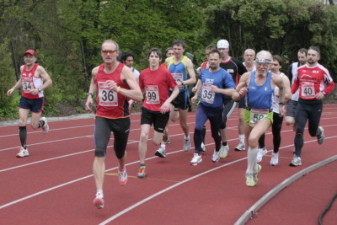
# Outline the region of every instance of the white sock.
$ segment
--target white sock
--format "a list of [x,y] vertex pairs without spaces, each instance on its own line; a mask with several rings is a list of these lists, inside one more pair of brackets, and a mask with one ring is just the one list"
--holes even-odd
[[102,189],[98,189],[96,193],[96,197],[101,196],[103,199],[103,190]]
[[165,150],[166,149],[166,145],[165,144],[161,144],[160,147]]
[[185,140],[189,140],[190,139],[189,135],[187,136],[185,136]]
[[243,143],[244,145],[245,139],[245,135],[244,134],[240,134],[239,137],[240,143]]
[[246,174],[248,175],[252,175],[257,172],[257,158],[258,148],[253,148],[249,147],[248,149],[247,156],[248,160],[247,161],[247,167]]

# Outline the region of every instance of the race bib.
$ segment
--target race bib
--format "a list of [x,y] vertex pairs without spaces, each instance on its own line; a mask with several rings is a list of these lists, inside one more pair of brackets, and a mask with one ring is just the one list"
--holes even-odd
[[118,102],[117,93],[112,90],[109,89],[105,82],[98,82],[98,86],[99,90],[98,93],[99,101],[99,105],[104,106],[112,107],[114,106],[118,106]]
[[[180,82],[184,81],[184,74],[180,73],[172,73],[172,75],[174,79],[176,82]],[[179,89],[183,89],[184,87],[184,85],[179,85]]]
[[211,85],[207,84],[204,83],[202,86],[202,92],[201,97],[202,101],[210,104],[213,104],[215,95],[215,91],[214,93],[211,89]]
[[160,104],[159,91],[158,85],[147,85],[145,88],[146,99],[146,103],[149,104]]
[[250,126],[254,126],[257,122],[264,118],[269,114],[269,110],[263,109],[262,110],[258,109],[251,109],[250,112]]
[[22,86],[23,92],[28,93],[30,93],[31,90],[34,89],[34,85],[33,81],[30,77],[24,78],[26,77],[22,77]]
[[314,84],[310,82],[305,82],[301,84],[301,97],[304,99],[311,99],[315,98],[315,91]]

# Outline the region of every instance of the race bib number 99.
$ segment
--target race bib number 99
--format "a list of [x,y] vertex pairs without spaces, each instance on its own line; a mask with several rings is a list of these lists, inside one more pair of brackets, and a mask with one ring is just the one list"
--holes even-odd
[[160,104],[159,91],[159,89],[157,85],[147,85],[145,88],[146,94],[145,92],[146,96],[146,103],[149,104]]
[[109,89],[105,82],[98,82],[98,86],[99,90],[98,93],[99,101],[99,105],[104,106],[112,107],[114,106],[118,106],[118,102],[117,93]]

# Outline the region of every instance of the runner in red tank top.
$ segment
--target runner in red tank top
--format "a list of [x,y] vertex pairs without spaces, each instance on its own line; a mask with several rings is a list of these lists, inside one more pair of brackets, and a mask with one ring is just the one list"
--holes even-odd
[[130,68],[117,61],[117,57],[119,53],[119,46],[114,40],[105,40],[102,45],[101,55],[104,62],[102,65],[95,67],[92,71],[92,77],[89,89],[88,97],[85,106],[86,110],[91,111],[91,106],[93,103],[92,95],[97,94],[97,104],[94,136],[95,142],[95,156],[93,166],[94,177],[97,191],[94,201],[94,205],[98,208],[104,208],[104,203],[103,188],[105,168],[106,150],[110,137],[112,131],[114,135],[114,146],[115,154],[119,162],[119,182],[124,185],[127,181],[127,175],[125,167],[126,149],[130,127],[130,122],[128,106],[128,98],[132,99],[136,101],[141,101],[143,97],[140,88],[136,81],[135,77]]
[[43,90],[52,84],[52,81],[50,77],[43,67],[35,63],[37,59],[35,50],[30,49],[25,51],[24,56],[24,60],[25,64],[20,67],[21,77],[13,87],[6,92],[9,97],[17,89],[22,88],[22,94],[19,105],[19,135],[21,146],[19,152],[16,156],[19,158],[21,158],[29,156],[29,152],[26,145],[27,133],[26,125],[29,112],[33,112],[32,113],[31,125],[33,129],[42,128],[43,133],[47,133],[49,130],[49,126],[45,117],[41,118],[41,114],[43,110],[44,102],[44,97]]

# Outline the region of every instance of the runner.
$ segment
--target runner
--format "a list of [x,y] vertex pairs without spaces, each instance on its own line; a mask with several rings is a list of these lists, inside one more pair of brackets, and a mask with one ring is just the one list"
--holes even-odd
[[30,153],[29,152],[27,146],[27,132],[26,125],[29,112],[32,112],[31,126],[33,129],[42,128],[43,133],[48,133],[49,127],[46,117],[41,117],[44,105],[44,90],[52,84],[52,80],[44,68],[36,63],[37,59],[37,55],[35,50],[29,49],[24,52],[24,60],[25,64],[20,67],[21,77],[13,87],[6,92],[9,97],[17,89],[22,88],[22,93],[19,105],[19,135],[21,146],[16,156],[19,158],[28,157]]
[[[280,112],[280,106],[281,104],[279,98],[280,95],[278,87],[275,87],[274,92],[272,98],[273,124],[272,122],[273,145],[273,150],[270,162],[270,165],[274,166],[278,165],[279,160],[279,149],[281,142],[281,133],[283,118],[284,114],[283,116]],[[278,55],[273,55],[273,62],[271,67],[271,71],[276,74],[283,79],[284,87],[283,91],[285,91],[289,95],[291,90],[290,89],[290,82],[287,76],[279,70],[282,68],[282,58]],[[268,152],[265,146],[265,133],[259,138],[259,145],[260,147],[258,151],[257,158],[257,162],[261,162],[264,155]]]
[[[262,167],[256,162],[258,149],[258,141],[261,135],[265,133],[272,123],[273,117],[273,112],[271,111],[272,103],[272,96],[275,85],[276,86],[283,90],[284,86],[282,78],[280,76],[269,71],[272,63],[272,55],[267,51],[263,50],[257,53],[256,62],[256,71],[248,72],[242,76],[236,90],[232,96],[233,100],[238,101],[241,97],[246,96],[247,107],[244,112],[245,130],[245,143],[248,147],[247,157],[248,159],[246,174],[246,186],[255,186],[258,182],[258,174]],[[291,96],[284,91],[281,91],[280,100],[281,98],[280,104],[284,103],[289,100]],[[281,107],[281,113],[284,113],[286,107]]]
[[[147,143],[151,126],[153,124],[154,128],[154,132],[152,140],[155,145],[159,145],[163,137],[163,133],[166,125],[169,119],[170,104],[179,93],[178,87],[170,72],[166,69],[160,66],[160,62],[162,58],[161,51],[158,49],[154,48],[149,51],[148,58],[150,67],[142,71],[140,75],[140,85],[141,89],[145,95],[145,100],[143,103],[141,118],[141,132],[139,146],[140,167],[137,176],[141,178],[145,177],[145,160],[147,149]],[[157,150],[155,155],[159,157],[166,158],[165,147]],[[174,90],[168,98],[170,88]]]
[[102,43],[101,56],[104,63],[96,67],[92,71],[92,78],[90,84],[87,100],[85,106],[86,110],[91,111],[91,106],[93,103],[93,95],[97,93],[96,103],[97,102],[95,125],[94,135],[95,147],[95,156],[93,164],[93,170],[96,187],[96,196],[93,202],[96,207],[100,209],[104,207],[104,198],[103,189],[106,151],[110,136],[112,131],[114,135],[114,150],[119,163],[118,175],[120,184],[125,185],[128,177],[125,166],[127,141],[130,130],[130,121],[128,107],[128,97],[137,101],[142,101],[142,94],[140,89],[130,68],[117,61],[117,57],[119,53],[119,46],[114,40],[107,40]]
[[[308,50],[304,48],[299,49],[299,50],[297,54],[298,62],[295,62],[291,64],[288,71],[289,76],[288,74],[289,79],[291,82],[292,85],[297,75],[297,69],[301,66],[305,65],[307,60],[307,52]],[[293,94],[291,100],[288,102],[286,114],[285,121],[287,125],[292,125],[295,132],[295,116],[299,95],[299,91],[297,91],[297,92]]]
[[[238,126],[239,136],[239,143],[235,148],[235,150],[240,151],[244,151],[245,149],[245,142],[244,127],[244,123],[243,119],[245,106],[245,100],[246,99],[242,98],[239,103],[239,122]],[[254,71],[256,70],[255,61],[255,50],[251,49],[246,49],[243,56],[244,60],[243,64],[246,68],[248,72]]]
[[181,40],[175,40],[173,43],[174,56],[170,57],[166,59],[166,63],[169,70],[179,86],[179,94],[172,103],[174,106],[174,110],[171,110],[170,115],[170,120],[173,122],[179,119],[180,125],[184,133],[184,144],[183,148],[185,152],[191,149],[191,145],[189,133],[189,127],[187,123],[188,103],[189,96],[188,85],[196,83],[196,79],[192,61],[188,57],[183,55],[185,48],[185,43]]
[[[233,80],[236,85],[239,80],[241,75],[247,71],[244,65],[239,61],[233,58],[229,54],[229,44],[227,40],[223,39],[217,42],[217,48],[221,54],[221,60],[220,66],[232,75]],[[223,122],[221,128],[222,145],[220,151],[220,157],[226,157],[229,150],[229,146],[227,142],[226,131],[226,127],[227,121],[230,116],[234,110],[236,106],[236,102],[234,102],[229,96],[224,96],[224,103],[223,118]],[[239,103],[239,108],[245,108],[245,103],[243,98]],[[243,148],[239,150],[244,150]]]
[[201,153],[202,151],[201,144],[203,140],[203,132],[206,121],[209,120],[211,125],[211,130],[212,136],[215,142],[215,149],[211,160],[215,162],[219,161],[220,157],[221,137],[219,133],[222,120],[223,100],[223,95],[231,96],[234,91],[235,85],[230,74],[220,67],[220,52],[217,50],[212,50],[209,54],[209,69],[205,69],[201,71],[200,78],[201,87],[198,87],[196,94],[192,99],[194,103],[199,95],[200,101],[196,113],[194,138],[195,148],[195,152],[191,162],[190,160],[191,165],[196,165],[202,161]]
[[334,90],[335,86],[334,82],[328,70],[317,62],[320,60],[320,52],[319,48],[315,46],[311,46],[308,50],[307,57],[307,63],[303,66],[299,67],[297,70],[292,88],[293,95],[299,89],[299,98],[295,117],[296,125],[295,148],[295,152],[292,160],[290,166],[296,167],[302,165],[301,157],[301,153],[304,142],[303,141],[303,135],[307,120],[308,122],[308,129],[310,136],[314,137],[316,136],[319,144],[323,144],[325,136],[323,127],[319,126],[321,114],[323,109],[323,100],[325,96],[329,94]]

